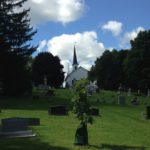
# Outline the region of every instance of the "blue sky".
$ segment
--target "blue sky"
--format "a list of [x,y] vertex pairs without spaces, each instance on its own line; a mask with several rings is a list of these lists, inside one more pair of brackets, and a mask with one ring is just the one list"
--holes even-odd
[[130,48],[129,42],[135,38],[140,31],[146,30],[150,29],[150,22],[149,18],[150,10],[150,0],[28,0],[24,7],[30,7],[31,9],[30,15],[32,24],[38,31],[34,37],[31,43],[35,45],[39,45],[38,52],[47,51],[51,52],[54,55],[58,55],[61,61],[65,68],[66,73],[69,64],[71,70],[72,59],[74,43],[76,42],[76,48],[78,60],[79,64],[85,68],[89,69],[96,59],[96,58],[101,56],[105,49],[123,49]]

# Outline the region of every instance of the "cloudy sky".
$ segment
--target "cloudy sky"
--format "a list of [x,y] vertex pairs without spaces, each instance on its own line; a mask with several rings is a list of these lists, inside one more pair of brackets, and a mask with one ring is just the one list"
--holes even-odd
[[37,52],[32,56],[36,56],[40,52],[44,51],[48,51],[57,56],[61,59],[61,62],[64,66],[64,71],[67,72],[69,67],[71,69],[72,62],[73,48],[75,43],[78,61],[79,64],[87,69],[89,69],[96,59],[96,58],[101,56],[105,49],[115,49],[119,50],[123,49],[130,48],[130,40],[134,39],[140,31],[150,29],[150,21],[149,17],[150,11],[150,0],[27,0],[29,1],[23,6],[31,9],[30,14],[31,22],[33,26],[37,29],[38,33],[34,37],[31,43],[34,45],[39,45]]

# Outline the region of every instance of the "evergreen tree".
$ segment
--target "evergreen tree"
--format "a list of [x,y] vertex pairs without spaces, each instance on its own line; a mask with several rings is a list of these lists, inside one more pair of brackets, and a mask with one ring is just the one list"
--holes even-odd
[[36,50],[36,47],[34,47],[30,46],[29,41],[32,40],[33,35],[36,33],[30,25],[30,19],[28,19],[28,14],[30,10],[26,9],[28,10],[22,9],[23,4],[28,0],[1,0],[0,3],[0,37],[4,42],[8,44],[10,48],[1,48],[0,51],[5,51],[6,60],[4,64],[5,68],[3,71],[3,76],[1,77],[3,88],[2,86],[4,94],[9,95],[16,95],[24,93],[27,89],[28,91],[30,86],[31,88],[31,81],[29,77],[30,73],[26,65],[27,65],[28,59],[31,54]]
[[24,9],[17,12],[16,9],[20,9],[25,1],[28,1],[26,0],[1,0],[0,3],[0,21],[1,19],[0,26],[0,36],[4,38],[5,42],[9,43],[10,46],[11,44],[11,52],[15,52],[18,55],[28,56],[32,54],[35,50],[35,48],[30,46],[31,45],[27,42],[31,40],[32,40],[32,36],[37,32],[32,30],[34,29],[31,27],[30,26],[30,20],[28,19],[28,15],[29,9],[25,10]]

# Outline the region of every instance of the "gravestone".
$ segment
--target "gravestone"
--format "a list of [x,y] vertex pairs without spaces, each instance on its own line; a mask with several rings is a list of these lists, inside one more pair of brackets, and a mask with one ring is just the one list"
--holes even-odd
[[5,118],[7,119],[2,119],[1,121],[1,125],[0,138],[5,138],[3,137],[8,138],[23,137],[32,137],[36,135],[32,133],[32,130],[28,130],[28,120],[25,118]]
[[59,105],[57,106],[51,106],[48,111],[48,114],[51,115],[68,115],[67,109],[66,106],[63,106]]
[[150,89],[148,89],[147,96],[150,97]]
[[120,95],[118,100],[118,104],[123,105],[125,104],[125,96],[121,95]]
[[99,116],[99,109],[97,108],[90,108],[90,114],[94,116]]
[[139,105],[140,104],[139,101],[137,97],[133,97],[135,98],[130,102],[134,105]]
[[19,131],[23,131],[28,129],[28,123],[27,119],[23,118],[5,118],[7,119],[2,119],[1,122],[1,128],[2,132],[10,132]]
[[139,97],[141,94],[140,89],[138,89],[137,94]]
[[127,95],[130,96],[131,96],[131,88],[129,88],[128,91]]
[[48,89],[45,95],[48,96],[54,96],[54,90],[50,89]]
[[95,94],[98,89],[97,82],[98,81],[91,82],[90,80],[90,82],[87,86],[87,92],[88,96],[92,96],[93,94],[94,92]]
[[41,97],[39,95],[33,95],[33,99],[37,100]]
[[84,123],[80,123],[80,124],[76,131],[75,136],[75,143],[73,144],[78,145],[88,145],[88,138],[87,125]]
[[111,102],[112,104],[116,104],[116,99],[114,95],[112,95],[111,98]]
[[121,82],[118,88],[118,95],[121,95],[123,91],[123,88]]
[[39,126],[40,124],[40,118],[26,118],[28,122],[28,125],[31,126]]
[[45,75],[43,80],[44,82],[44,86],[47,86],[47,77]]
[[146,118],[149,119],[150,119],[150,106],[147,106],[146,109]]

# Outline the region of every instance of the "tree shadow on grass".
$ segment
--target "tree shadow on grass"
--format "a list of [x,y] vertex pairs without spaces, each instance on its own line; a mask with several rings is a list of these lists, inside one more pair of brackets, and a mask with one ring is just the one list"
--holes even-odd
[[3,109],[11,109],[28,110],[48,110],[48,108],[52,105],[63,105],[67,106],[68,109],[72,108],[71,107],[71,101],[70,101],[67,99],[66,99],[59,97],[44,98],[34,99],[31,97],[17,97],[13,98],[4,98],[1,100],[0,101],[0,108]]
[[145,150],[146,148],[145,147],[133,146],[119,145],[103,144],[101,144],[101,148],[107,149],[105,148],[109,149],[114,150]]
[[103,150],[103,149],[106,150],[106,149],[109,150],[146,150],[146,147],[134,146],[121,145],[109,144],[100,144],[100,146],[94,145],[90,145],[91,149],[92,147],[96,149]]
[[68,148],[57,146],[53,146],[48,143],[44,142],[43,143],[40,139],[34,138],[16,138],[12,139],[12,138],[10,139],[0,139],[0,149],[3,150],[69,150]]
[[72,94],[71,90],[55,89],[54,90],[54,95],[48,95],[44,92],[39,92],[41,91],[35,92],[35,90],[32,94],[32,95],[13,96],[5,96],[0,94],[0,107],[3,109],[19,109],[24,110],[22,109],[31,110],[47,110],[48,106],[52,104],[52,105],[59,104],[64,104],[68,106],[72,105],[71,104]]

